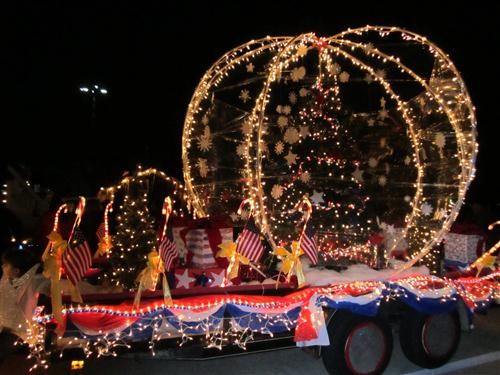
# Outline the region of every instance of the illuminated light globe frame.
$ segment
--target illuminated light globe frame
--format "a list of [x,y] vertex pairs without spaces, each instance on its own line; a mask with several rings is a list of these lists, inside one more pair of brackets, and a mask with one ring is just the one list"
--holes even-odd
[[[365,82],[382,90],[383,102],[376,122],[385,127],[384,118],[391,116],[404,125],[405,135],[411,147],[411,165],[416,175],[411,185],[402,177],[393,186],[412,185],[413,196],[408,201],[408,211],[387,252],[393,251],[404,238],[414,247],[408,267],[428,254],[435,245],[439,244],[457,216],[475,172],[474,165],[478,147],[476,141],[476,122],[473,105],[461,76],[448,56],[425,37],[396,27],[367,26],[348,30],[327,38],[320,38],[310,33],[292,37],[269,37],[247,43],[230,51],[215,63],[205,74],[193,95],[185,120],[182,149],[185,184],[189,199],[196,215],[202,217],[211,214],[212,202],[222,196],[226,199],[218,208],[223,207],[231,197],[241,199],[250,196],[254,199],[256,220],[272,245],[277,241],[295,239],[277,234],[289,223],[277,221],[276,216],[288,218],[294,205],[300,202],[302,191],[293,194],[297,179],[287,179],[295,165],[294,148],[310,140],[311,135],[299,133],[293,114],[274,113],[275,91],[283,97],[284,87],[305,82],[303,86],[309,93],[313,87],[321,93],[318,83],[327,82],[341,104],[341,94],[350,78],[354,85],[362,81],[360,74],[370,78]],[[247,106],[232,118],[221,121],[213,113],[229,107],[216,99],[224,87],[241,89],[247,82],[257,82],[256,96],[250,89],[237,91]],[[432,69],[425,75],[411,65],[411,58],[386,51],[385,44],[393,46],[395,39],[402,46],[418,46],[432,62]],[[232,170],[225,179],[215,174],[219,165],[209,165],[210,160],[228,154],[232,155],[231,166],[223,165],[221,169]],[[265,73],[249,79],[242,78],[242,66],[252,73],[259,62]],[[410,82],[419,88],[419,94],[411,98],[398,82]],[[317,58],[317,69],[301,69],[309,53]],[[368,115],[352,112],[347,125],[355,124],[353,118],[369,119]],[[374,222],[379,216],[372,215],[365,233],[375,232]],[[227,131],[229,123],[247,129],[241,134],[236,131]],[[297,201],[279,202],[284,192]],[[292,160],[282,164],[286,148],[292,155]],[[313,218],[325,208],[316,203]],[[269,150],[269,145],[275,147],[278,143],[284,145],[285,149]],[[330,157],[331,168],[340,168],[340,164]],[[375,187],[376,197],[389,194]],[[309,99],[316,106],[319,99],[317,94]],[[337,61],[348,67],[351,75],[338,65]],[[356,169],[365,162],[355,160]],[[354,187],[359,181],[348,177]],[[353,170],[346,167],[345,172],[349,175]],[[366,243],[366,237],[360,237],[361,243]],[[386,114],[380,121],[381,110]],[[404,166],[394,167],[404,171]]]

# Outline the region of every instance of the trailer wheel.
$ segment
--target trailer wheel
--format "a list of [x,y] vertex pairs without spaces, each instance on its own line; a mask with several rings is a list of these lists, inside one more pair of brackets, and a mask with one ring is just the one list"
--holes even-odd
[[427,315],[411,310],[403,317],[400,327],[400,341],[402,349],[406,357],[413,363],[425,368],[436,368],[441,366],[448,362],[455,352],[458,346],[460,339],[460,322],[457,312],[431,315]]
[[359,316],[343,311],[337,311],[334,315],[327,328],[331,345],[322,348],[322,357],[325,367],[330,374],[335,375],[345,374],[368,375],[381,374],[387,366],[391,356],[393,343],[391,330],[390,326],[381,319]]

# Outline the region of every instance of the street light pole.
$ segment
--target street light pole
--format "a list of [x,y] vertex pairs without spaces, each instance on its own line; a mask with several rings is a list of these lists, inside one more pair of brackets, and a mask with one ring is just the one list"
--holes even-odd
[[87,86],[82,86],[79,88],[81,93],[87,93],[91,95],[92,97],[92,112],[91,116],[93,122],[94,121],[96,117],[96,101],[97,95],[107,95],[108,93],[107,89],[103,88],[98,85],[94,84],[95,85]]

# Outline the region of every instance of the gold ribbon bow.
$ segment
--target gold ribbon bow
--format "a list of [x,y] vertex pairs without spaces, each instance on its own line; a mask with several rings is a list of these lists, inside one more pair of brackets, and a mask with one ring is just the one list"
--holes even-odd
[[[491,255],[494,253],[500,248],[500,241],[499,241],[468,267],[467,270],[469,270],[474,267],[478,268],[477,269],[477,277],[483,268],[494,268],[494,266],[497,256]],[[496,221],[488,226],[488,230],[492,230],[495,226],[500,225],[500,221]]]
[[63,240],[60,234],[53,230],[47,237],[49,241],[42,256],[43,265],[44,265],[43,275],[51,281],[51,298],[52,310],[55,320],[58,324],[58,327],[63,327],[62,308],[62,302],[60,280],[60,273],[62,262],[62,255],[68,246],[67,241]]
[[[298,286],[300,289],[305,283],[305,277],[303,273],[300,257],[304,252],[301,248],[299,242],[293,241],[291,245],[291,252],[283,247],[278,247],[273,250],[273,255],[278,256],[282,261],[280,272],[284,273],[287,277],[287,282],[290,282],[291,276],[295,274],[297,276]],[[279,277],[278,280],[279,283]]]
[[138,308],[140,304],[141,295],[144,290],[155,290],[159,276],[162,275],[162,284],[164,300],[165,304],[170,304],[172,301],[171,294],[165,274],[163,270],[164,266],[159,254],[156,250],[152,250],[148,255],[148,260],[147,265],[140,273],[137,278],[139,282],[139,286],[134,299],[134,307]]
[[113,247],[112,242],[112,236],[110,235],[105,235],[101,240],[98,245],[98,250],[97,248],[96,256],[103,256]]
[[476,276],[479,276],[483,268],[488,268],[493,269],[497,258],[498,257],[490,254],[485,254],[485,255],[481,257],[475,262],[474,261],[474,265],[477,269],[477,272]]
[[[238,276],[239,269],[240,263],[244,265],[250,265],[250,260],[246,257],[237,252],[237,244],[232,241],[227,241],[222,243],[218,246],[220,249],[216,255],[216,257],[223,257],[229,259],[229,264],[227,270],[227,279],[230,280]],[[223,283],[226,284],[226,282]]]

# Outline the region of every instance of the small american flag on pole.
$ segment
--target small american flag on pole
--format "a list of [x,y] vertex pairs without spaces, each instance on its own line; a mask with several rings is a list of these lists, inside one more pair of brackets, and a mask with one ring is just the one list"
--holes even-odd
[[254,263],[258,262],[264,252],[264,248],[260,239],[260,233],[253,218],[251,216],[239,237],[236,251],[249,259]]
[[168,227],[164,236],[160,243],[159,248],[159,253],[160,257],[164,264],[164,269],[168,272],[171,268],[174,261],[179,255],[176,244],[173,239],[172,231],[171,227]]
[[317,264],[318,260],[318,256],[317,245],[315,239],[315,231],[313,225],[308,222],[305,227],[300,238],[299,243],[300,247],[309,258],[313,264]]
[[62,264],[68,278],[73,285],[77,285],[78,283],[83,277],[92,264],[92,254],[89,245],[82,232],[79,228],[76,228],[67,249],[63,254],[62,260]]

